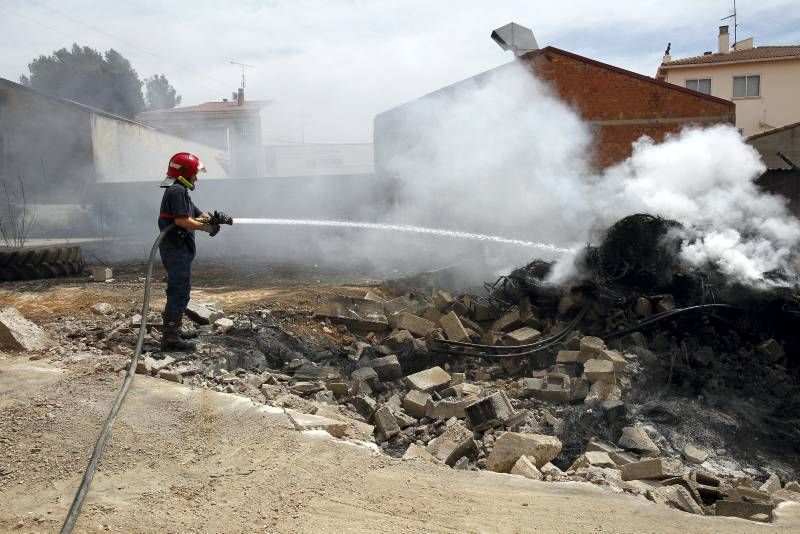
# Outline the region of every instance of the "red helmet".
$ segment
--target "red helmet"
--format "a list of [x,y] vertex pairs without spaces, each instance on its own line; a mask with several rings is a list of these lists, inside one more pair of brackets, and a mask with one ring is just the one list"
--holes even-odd
[[194,177],[199,172],[206,172],[205,167],[197,156],[186,152],[181,152],[172,156],[169,162],[167,172],[167,176],[173,179],[177,179],[179,177],[183,177],[187,179]]

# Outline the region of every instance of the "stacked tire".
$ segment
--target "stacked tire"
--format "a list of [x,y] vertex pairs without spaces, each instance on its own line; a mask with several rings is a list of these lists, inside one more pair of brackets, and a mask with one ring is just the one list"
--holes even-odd
[[0,282],[8,281],[52,278],[78,275],[83,272],[85,265],[80,246],[52,246],[45,247],[17,248],[19,249],[6,248],[0,249]]

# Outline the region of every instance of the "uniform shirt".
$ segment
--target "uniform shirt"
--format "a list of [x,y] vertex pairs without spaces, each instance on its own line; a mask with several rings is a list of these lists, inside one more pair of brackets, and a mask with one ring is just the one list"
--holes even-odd
[[[159,230],[163,230],[177,218],[184,217],[198,218],[203,212],[193,204],[188,191],[184,186],[177,182],[166,188],[162,199],[158,221]],[[171,231],[164,237],[164,241],[175,246],[179,246],[186,244],[193,252],[195,249],[195,244],[194,231],[178,227]]]

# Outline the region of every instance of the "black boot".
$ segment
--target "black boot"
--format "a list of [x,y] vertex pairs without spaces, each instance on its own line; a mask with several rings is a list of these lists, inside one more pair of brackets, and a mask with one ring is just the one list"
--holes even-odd
[[161,351],[166,352],[175,351],[192,352],[196,350],[196,344],[184,341],[180,335],[180,328],[182,320],[182,311],[165,310],[162,314],[163,320],[163,325],[161,345]]

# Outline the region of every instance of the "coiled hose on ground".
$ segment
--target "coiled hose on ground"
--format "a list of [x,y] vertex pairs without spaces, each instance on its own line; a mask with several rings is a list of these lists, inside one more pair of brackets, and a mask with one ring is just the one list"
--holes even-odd
[[135,375],[137,365],[143,345],[146,328],[150,296],[150,288],[154,261],[159,245],[167,233],[176,226],[171,224],[160,232],[154,243],[149,256],[146,277],[144,287],[144,296],[141,314],[141,322],[134,354],[130,362],[124,382],[116,397],[111,409],[96,443],[94,450],[66,518],[60,530],[61,534],[68,534],[72,532],[80,512],[84,500],[87,494],[99,461],[117,415]]

